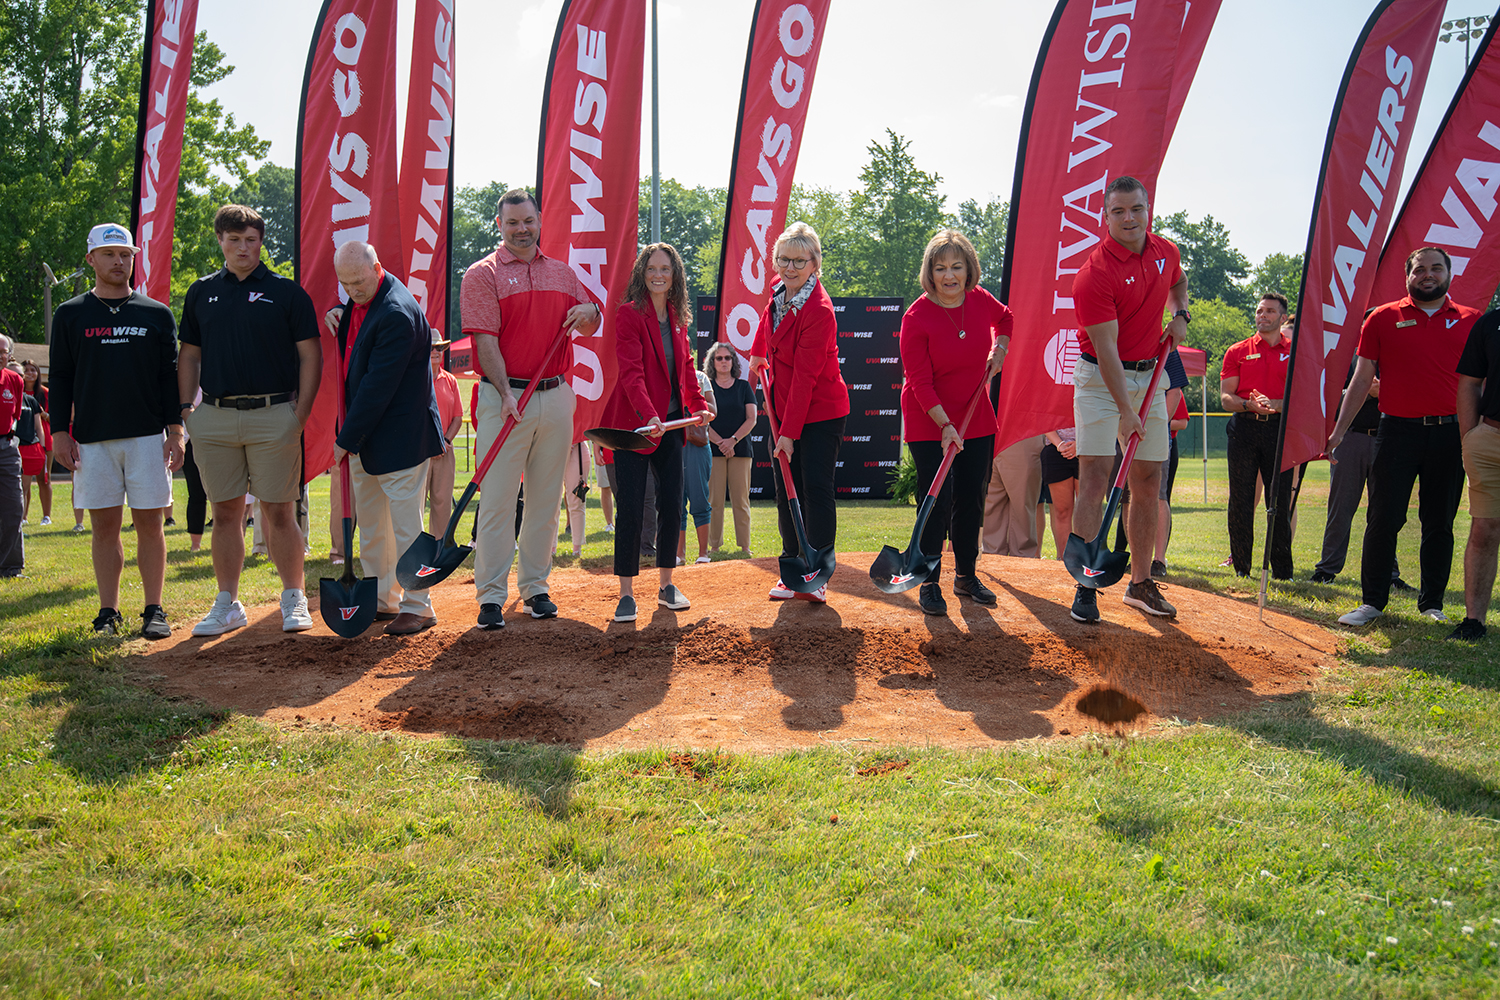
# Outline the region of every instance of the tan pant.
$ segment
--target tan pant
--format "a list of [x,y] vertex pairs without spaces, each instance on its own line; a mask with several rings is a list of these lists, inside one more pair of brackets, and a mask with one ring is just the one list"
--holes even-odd
[[[508,575],[519,551],[518,588],[523,599],[546,593],[557,534],[564,473],[572,442],[574,394],[566,383],[554,389],[534,393],[522,417],[509,436],[483,481],[477,526],[475,580],[478,603],[504,605],[508,597]],[[476,417],[477,453],[482,461],[502,427],[499,392],[489,383],[480,383]],[[515,528],[515,509],[524,473],[526,500],[519,540]]]
[[378,579],[379,611],[417,614],[426,618],[433,613],[428,590],[404,592],[396,581],[396,563],[420,534],[429,464],[427,460],[407,469],[380,475],[366,474],[357,454],[349,456],[352,492],[360,513],[359,531],[361,570],[365,576],[375,575]]
[[567,456],[563,483],[564,491],[564,501],[567,507],[573,549],[575,554],[580,551],[586,539],[586,501],[574,492],[581,482],[587,483],[591,464],[589,444],[574,443],[570,448]]
[[453,509],[453,496],[456,474],[456,453],[451,443],[442,455],[429,459],[429,467],[425,491],[429,501],[429,532],[433,537],[441,539],[446,531]]
[[1045,435],[1020,441],[998,453],[993,461],[992,473],[986,497],[982,552],[1039,559],[1039,542],[1036,525],[1036,512],[1041,485],[1040,453],[1046,442]]
[[714,454],[710,476],[710,492],[711,510],[709,542],[712,551],[722,548],[726,491],[733,510],[736,543],[739,548],[748,550],[750,545],[750,516],[749,493],[753,461],[753,457],[726,457],[721,454]]

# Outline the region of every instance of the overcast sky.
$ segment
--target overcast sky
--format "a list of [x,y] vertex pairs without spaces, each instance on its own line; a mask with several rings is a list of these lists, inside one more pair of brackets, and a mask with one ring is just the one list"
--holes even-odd
[[[1040,39],[1054,4],[1032,0],[953,0],[939,5],[881,0],[833,0],[797,171],[799,183],[846,190],[856,186],[869,143],[890,128],[909,139],[918,167],[940,175],[950,212],[963,200],[1010,196],[1021,114]],[[1209,213],[1229,227],[1233,243],[1256,264],[1269,253],[1303,251],[1331,106],[1353,44],[1374,5],[1373,0],[1225,0],[1161,174],[1155,205],[1163,213],[1184,209],[1195,219]],[[533,183],[542,82],[561,0],[456,0],[458,71],[454,142],[457,184]],[[727,181],[753,0],[703,0],[697,3],[661,3],[661,172],[686,184],[723,186]],[[258,0],[252,3],[202,3],[198,22],[238,71],[206,92],[271,142],[270,161],[293,166],[298,97],[318,0]],[[1465,70],[1462,45],[1439,44],[1411,147],[1406,180],[1420,162]],[[1486,0],[1449,0],[1448,17],[1496,13]],[[649,92],[644,117],[642,173],[650,171]],[[402,46],[400,94],[403,107],[408,51]]]

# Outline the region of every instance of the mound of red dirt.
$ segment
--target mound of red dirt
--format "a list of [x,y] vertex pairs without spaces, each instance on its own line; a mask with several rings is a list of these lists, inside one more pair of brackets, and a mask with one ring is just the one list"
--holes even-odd
[[[922,615],[914,591],[892,597],[877,591],[866,574],[872,555],[842,552],[826,605],[766,599],[777,572],[774,559],[684,566],[674,578],[693,606],[678,613],[641,601],[641,621],[612,623],[617,591],[612,575],[558,568],[549,580],[559,619],[534,621],[513,598],[504,631],[478,632],[472,576],[457,576],[432,590],[439,626],[413,637],[386,637],[378,624],[356,640],[339,639],[320,622],[313,588],[315,631],[284,635],[276,605],[250,609],[251,627],[213,639],[194,638],[186,624],[133,662],[155,688],[287,725],[335,724],[424,734],[549,742],[589,748],[705,747],[762,753],[843,740],[968,747],[1012,740],[1110,730],[1123,719],[1103,721],[1078,710],[1081,698],[1105,685],[1144,708],[1129,725],[1136,732],[1163,719],[1203,720],[1307,689],[1331,661],[1336,640],[1317,627],[1270,611],[1260,623],[1254,606],[1179,587],[1163,587],[1180,612],[1175,620],[1154,619],[1121,604],[1122,585],[1100,593],[1101,622],[1090,627],[1069,618],[1073,582],[1059,562],[983,556],[978,573],[999,596],[998,607],[985,608],[951,594],[951,575],[943,581],[950,612],[943,618]],[[636,583],[643,596],[655,585],[655,570],[645,570]]]

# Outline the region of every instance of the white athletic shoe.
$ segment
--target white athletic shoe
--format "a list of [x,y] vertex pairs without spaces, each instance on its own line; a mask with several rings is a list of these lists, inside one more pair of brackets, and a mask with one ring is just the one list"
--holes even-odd
[[40,522],[40,526],[50,526],[52,523],[50,516],[43,516]]
[[1359,627],[1367,625],[1382,616],[1383,612],[1368,604],[1363,604],[1353,611],[1342,616],[1337,620],[1340,624]]
[[1435,622],[1442,623],[1447,623],[1449,620],[1440,608],[1430,608],[1420,611],[1421,615]]
[[778,579],[770,590],[768,595],[771,600],[788,600],[796,597],[796,593],[785,586],[782,580]]
[[192,630],[193,636],[217,636],[248,625],[248,618],[241,603],[226,592],[221,591],[217,596],[208,614]]
[[298,632],[308,630],[314,627],[314,621],[310,615],[305,592],[297,589],[285,589],[282,593],[280,602],[283,619],[283,632]]

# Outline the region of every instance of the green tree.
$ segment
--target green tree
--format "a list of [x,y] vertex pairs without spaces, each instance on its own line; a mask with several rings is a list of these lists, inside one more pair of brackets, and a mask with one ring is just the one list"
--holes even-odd
[[295,219],[295,169],[267,162],[246,177],[230,195],[230,201],[252,207],[261,215],[266,227],[264,244],[267,255],[277,261],[291,261],[294,255]]
[[1009,212],[1009,202],[993,200],[982,206],[973,198],[960,203],[956,227],[968,237],[974,246],[981,266],[981,287],[999,297],[1004,264]]
[[1301,288],[1303,269],[1303,258],[1301,254],[1272,253],[1254,271],[1248,292],[1255,297],[1267,291],[1276,291],[1286,296],[1291,311],[1295,313]]
[[1182,266],[1187,275],[1191,301],[1219,298],[1232,306],[1243,308],[1250,304],[1251,295],[1242,285],[1249,273],[1250,265],[1242,253],[1231,245],[1228,230],[1210,215],[1205,215],[1201,223],[1189,220],[1185,210],[1157,219],[1155,230],[1175,242],[1182,253]]
[[1186,345],[1208,351],[1210,356],[1207,368],[1209,403],[1210,409],[1216,409],[1219,390],[1219,374],[1224,353],[1233,344],[1250,336],[1253,332],[1252,318],[1246,311],[1226,303],[1221,299],[1194,300],[1191,305],[1192,321],[1189,327]]
[[871,158],[861,173],[861,187],[852,193],[850,204],[850,227],[848,247],[825,249],[825,258],[832,252],[844,252],[852,274],[847,293],[874,296],[898,296],[907,304],[923,293],[918,276],[922,252],[934,231],[952,221],[944,214],[944,198],[936,189],[942,177],[918,169],[910,150],[910,142],[887,128],[885,144],[873,140],[867,148]]
[[461,336],[462,324],[460,297],[463,274],[471,265],[494,251],[500,245],[500,236],[495,221],[498,215],[499,198],[510,188],[505,182],[494,181],[481,188],[466,186],[455,191],[452,213],[452,238],[449,295],[449,336]]
[[[687,274],[689,302],[701,294],[711,294],[716,285],[727,189],[700,186],[688,188],[672,178],[662,178],[660,186],[661,202],[661,241],[674,245],[682,257]],[[640,180],[638,245],[643,246],[651,242],[650,218],[651,210],[651,179],[649,175]]]
[[852,294],[852,258],[847,248],[851,246],[851,199],[847,193],[830,188],[810,187],[794,184],[789,198],[787,222],[803,221],[811,226],[818,235],[824,254],[820,279],[830,295],[840,296]]

